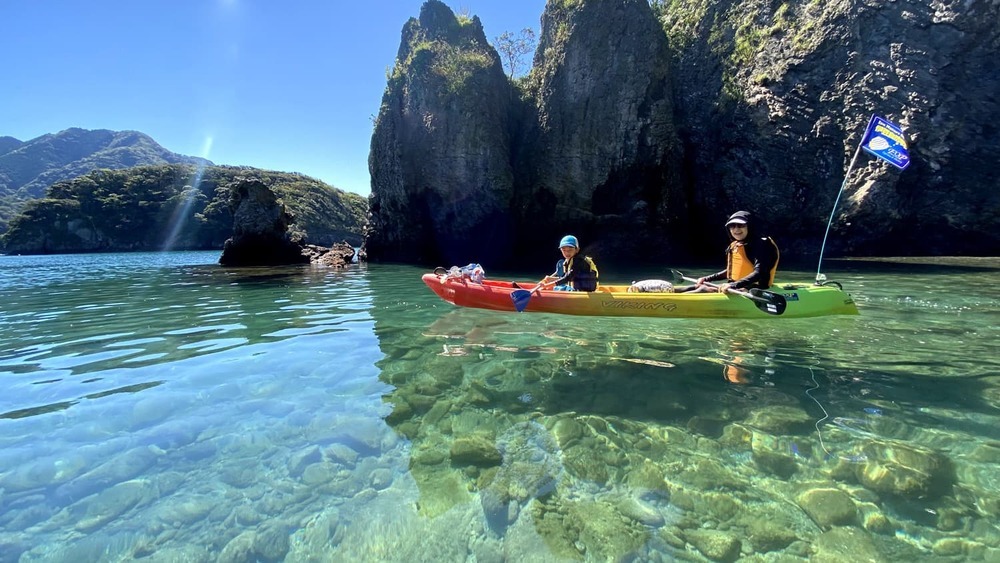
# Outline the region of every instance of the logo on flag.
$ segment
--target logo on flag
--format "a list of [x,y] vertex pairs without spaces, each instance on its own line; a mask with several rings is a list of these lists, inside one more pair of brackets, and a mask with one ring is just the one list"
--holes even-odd
[[886,161],[900,169],[904,169],[910,164],[910,159],[907,146],[902,129],[885,119],[873,114],[869,123],[862,142],[862,148],[871,154]]

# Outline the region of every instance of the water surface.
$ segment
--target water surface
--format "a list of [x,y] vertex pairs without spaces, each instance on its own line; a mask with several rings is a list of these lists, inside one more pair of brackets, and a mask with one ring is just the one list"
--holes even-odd
[[[458,309],[439,300],[421,284],[418,267],[360,264],[343,271],[311,267],[228,269],[216,265],[217,253],[0,256],[0,561],[319,561],[790,560],[994,560],[1000,556],[1000,364],[994,347],[1000,332],[1000,265],[995,261],[887,264],[833,261],[826,274],[842,283],[859,303],[861,317],[721,321],[591,318]],[[810,280],[811,272],[787,273],[783,279]]]

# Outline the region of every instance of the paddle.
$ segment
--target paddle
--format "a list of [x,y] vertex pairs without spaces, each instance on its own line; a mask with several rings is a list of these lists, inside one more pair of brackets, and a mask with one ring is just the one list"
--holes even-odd
[[[751,300],[759,310],[772,315],[780,315],[786,310],[787,302],[783,296],[772,292],[755,288],[745,291],[729,287],[726,291],[730,293],[744,297]],[[670,270],[674,277],[693,283],[697,283],[697,279],[691,278],[676,270]],[[704,282],[707,286],[719,288],[719,286],[708,282]]]
[[[521,289],[513,290],[510,295],[512,301],[517,312],[523,312],[527,306],[532,295],[532,291]],[[545,281],[544,279],[535,285],[537,286]]]

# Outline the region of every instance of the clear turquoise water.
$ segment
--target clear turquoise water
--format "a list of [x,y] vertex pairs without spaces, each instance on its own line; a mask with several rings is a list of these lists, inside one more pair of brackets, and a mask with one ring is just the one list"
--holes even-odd
[[[690,560],[998,560],[1000,554],[1000,358],[1000,262],[988,260],[933,265],[836,262],[826,268],[858,301],[862,316],[766,321],[652,320],[502,313],[454,308],[423,287],[418,267],[358,264],[343,272],[311,267],[238,270],[218,267],[216,252],[28,257],[0,256],[0,561],[417,561]],[[810,271],[783,277],[810,280]]]

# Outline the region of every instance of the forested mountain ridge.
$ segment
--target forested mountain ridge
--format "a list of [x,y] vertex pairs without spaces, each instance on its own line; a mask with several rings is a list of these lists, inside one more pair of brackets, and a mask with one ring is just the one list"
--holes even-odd
[[9,136],[0,136],[0,155],[5,154],[19,147],[25,143],[13,137]]
[[295,217],[291,234],[304,242],[324,246],[343,241],[360,246],[367,221],[368,203],[363,196],[343,191],[301,174],[276,172],[243,167],[171,164],[135,167],[123,170],[96,170],[83,176],[55,184],[48,189],[45,197],[27,202],[21,213],[11,219],[8,231],[0,237],[0,244],[6,252],[23,254],[201,249],[219,249],[232,234],[233,222],[230,210],[230,186],[238,177],[258,177],[279,196]]
[[0,233],[4,230],[7,222],[23,202],[43,196],[46,188],[57,182],[78,177],[97,169],[121,169],[144,165],[173,164],[212,165],[206,159],[178,154],[167,150],[147,135],[136,131],[89,130],[80,128],[70,128],[57,133],[46,134],[24,142],[12,137],[0,137]]
[[[89,130],[78,128],[70,128],[53,134],[48,134],[17,144],[0,155],[0,194],[20,192],[29,197],[40,197],[46,188],[58,181],[77,177],[98,168],[114,169],[129,168],[134,166],[171,163],[212,165],[211,161],[201,158],[182,155],[167,150],[146,134],[134,131]],[[18,140],[11,137],[4,137],[0,142],[0,151],[7,145]]]

